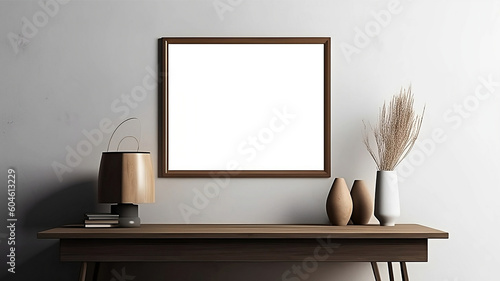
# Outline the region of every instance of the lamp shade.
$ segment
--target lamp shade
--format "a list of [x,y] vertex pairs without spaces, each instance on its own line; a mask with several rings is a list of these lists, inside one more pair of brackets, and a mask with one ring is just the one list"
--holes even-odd
[[133,204],[142,203],[153,203],[155,200],[155,191],[153,170],[150,152],[137,152],[103,152],[100,164],[98,180],[98,203],[129,203]]

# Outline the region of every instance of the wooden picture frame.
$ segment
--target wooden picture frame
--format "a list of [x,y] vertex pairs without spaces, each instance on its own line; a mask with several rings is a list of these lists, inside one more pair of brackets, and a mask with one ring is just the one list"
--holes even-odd
[[257,177],[269,178],[294,177],[331,177],[331,160],[330,141],[331,136],[330,111],[330,37],[269,38],[265,37],[244,38],[160,38],[158,42],[159,72],[158,177],[237,177],[242,178]]

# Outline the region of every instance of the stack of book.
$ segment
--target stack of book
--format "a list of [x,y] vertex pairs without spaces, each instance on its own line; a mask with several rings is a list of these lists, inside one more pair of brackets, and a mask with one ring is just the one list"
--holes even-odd
[[117,214],[103,213],[88,213],[90,214],[85,214],[85,219],[84,223],[86,228],[95,227],[117,227],[119,224],[119,217]]

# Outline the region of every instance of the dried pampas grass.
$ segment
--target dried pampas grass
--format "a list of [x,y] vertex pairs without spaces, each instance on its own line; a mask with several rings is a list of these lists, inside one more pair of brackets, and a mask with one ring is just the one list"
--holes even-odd
[[371,147],[369,137],[369,131],[365,123],[364,129],[364,143],[380,171],[393,171],[398,164],[408,155],[414,145],[419,134],[425,110],[425,105],[421,116],[417,116],[413,108],[414,100],[410,85],[409,90],[401,89],[399,95],[395,95],[387,108],[385,102],[380,111],[378,123],[375,127],[369,127],[373,133],[377,150],[376,154]]

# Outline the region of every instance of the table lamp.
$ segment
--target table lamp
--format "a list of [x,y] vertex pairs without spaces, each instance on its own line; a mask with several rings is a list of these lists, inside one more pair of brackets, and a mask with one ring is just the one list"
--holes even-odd
[[140,219],[138,216],[138,206],[134,204],[145,203],[154,203],[155,198],[153,168],[149,152],[103,152],[100,165],[98,181],[98,203],[118,203],[111,206],[111,213],[119,214],[119,225],[122,227],[140,227]]
[[155,184],[152,164],[150,152],[132,151],[120,151],[102,153],[99,171],[98,182],[98,203],[117,203],[111,206],[111,213],[119,215],[119,227],[140,227],[140,219],[138,215],[138,206],[135,204],[144,203],[154,203],[155,199]]

